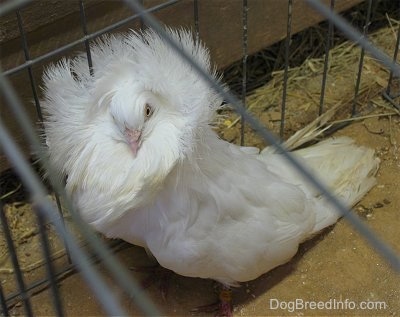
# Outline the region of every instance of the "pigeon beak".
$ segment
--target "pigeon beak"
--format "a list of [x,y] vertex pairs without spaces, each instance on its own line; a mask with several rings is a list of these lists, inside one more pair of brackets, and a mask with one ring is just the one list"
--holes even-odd
[[140,139],[142,131],[140,130],[133,130],[126,128],[124,134],[128,144],[131,150],[135,157],[136,157],[138,151],[141,144],[141,140]]

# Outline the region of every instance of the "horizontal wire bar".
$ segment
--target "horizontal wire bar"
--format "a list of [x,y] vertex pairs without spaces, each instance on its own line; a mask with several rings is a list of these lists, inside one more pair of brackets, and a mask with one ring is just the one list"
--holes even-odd
[[[26,291],[31,293],[35,293],[35,289],[41,287],[45,287],[49,284],[49,280],[46,278],[41,278],[31,283],[26,287]],[[54,275],[58,280],[64,276],[73,272],[77,270],[76,264],[69,262],[68,266],[65,266],[60,270],[54,273]],[[6,303],[12,301],[20,296],[20,292],[16,291],[9,294],[5,298]],[[116,248],[122,244],[122,239],[111,244],[110,248],[115,252],[117,252],[122,249]],[[97,264],[102,260],[97,257],[93,256],[94,257],[89,257],[91,261],[91,264]],[[65,255],[68,256],[68,254]]]
[[[400,257],[387,245],[366,225],[328,190],[326,186],[319,180],[291,153],[285,149],[280,140],[276,137],[250,114],[246,110],[237,98],[230,93],[225,91],[223,87],[219,84],[208,74],[184,51],[180,50],[178,45],[165,31],[159,22],[152,16],[148,13],[144,11],[142,6],[135,0],[123,0],[134,10],[141,13],[142,17],[146,22],[150,26],[163,37],[173,50],[198,73],[200,77],[204,80],[229,103],[233,106],[238,113],[243,117],[262,138],[274,146],[295,169],[311,183],[313,187],[320,191],[342,216],[353,225],[353,226],[392,266],[396,271],[400,272]],[[382,57],[383,54],[388,65],[395,67],[392,63],[387,61],[387,56],[383,53],[378,55]],[[369,50],[369,45],[365,50]]]
[[[43,278],[29,284],[26,289],[30,294],[35,294],[35,289],[38,289],[39,287],[44,288],[48,286],[49,282],[48,278]],[[57,279],[59,281],[62,276],[66,275],[75,270],[76,270],[76,265],[72,263],[64,267],[61,271],[54,273],[54,275]],[[12,293],[7,294],[7,297],[5,297],[5,301],[10,307],[10,302],[19,297],[21,293],[17,291],[13,291]],[[13,305],[13,303],[11,303],[11,308]]]
[[34,0],[10,0],[0,5],[0,16],[2,16],[11,13],[16,10],[19,9],[21,9],[28,4]]
[[[6,76],[12,75],[41,62],[42,62],[56,55],[67,51],[76,46],[84,43],[88,41],[96,38],[106,33],[114,30],[140,17],[140,14],[136,14],[124,19],[119,21],[111,25],[100,30],[87,35],[81,38],[47,53],[43,54],[36,58],[30,60],[20,65],[2,72]],[[147,10],[149,12],[155,12],[172,5],[176,4],[179,0],[172,0],[153,7]]]

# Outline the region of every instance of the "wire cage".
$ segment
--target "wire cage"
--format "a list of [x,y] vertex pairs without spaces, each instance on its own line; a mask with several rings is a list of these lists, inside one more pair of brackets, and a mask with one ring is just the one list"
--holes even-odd
[[[139,315],[183,315],[195,301],[185,305],[177,298],[168,299],[175,304],[166,304],[153,293],[142,289],[129,267],[143,261],[139,249],[120,241],[108,241],[97,235],[81,220],[50,170],[45,180],[42,169],[30,155],[32,151],[44,162],[46,161],[38,135],[42,118],[41,99],[41,76],[46,65],[65,56],[74,56],[77,51],[86,51],[88,62],[87,72],[92,72],[90,43],[103,35],[128,29],[151,27],[161,34],[178,54],[190,64],[226,101],[215,127],[222,138],[237,144],[263,146],[270,144],[278,149],[295,168],[333,204],[350,226],[338,228],[349,235],[342,237],[334,236],[344,254],[322,252],[317,259],[319,264],[309,267],[323,271],[324,261],[333,256],[332,268],[349,271],[325,286],[343,283],[346,278],[354,278],[351,284],[357,283],[372,271],[359,264],[351,266],[343,260],[353,257],[368,262],[368,258],[357,255],[357,248],[369,255],[374,264],[388,269],[377,274],[387,293],[371,290],[358,301],[379,300],[383,307],[370,306],[371,314],[395,314],[400,308],[396,303],[400,295],[398,287],[400,263],[396,232],[400,218],[394,211],[398,203],[395,178],[378,184],[380,201],[363,202],[351,213],[279,142],[333,108],[339,113],[329,123],[325,134],[350,133],[352,137],[366,131],[370,139],[364,138],[364,143],[376,148],[383,161],[390,165],[386,173],[396,175],[396,168],[400,170],[398,155],[400,96],[399,82],[400,70],[398,54],[400,33],[399,8],[392,4],[385,16],[386,30],[390,39],[385,42],[380,30],[374,29],[374,13],[384,1],[367,0],[341,16],[339,12],[361,1],[289,1],[238,0],[224,7],[227,2],[166,0],[162,1],[104,1],[99,4],[89,0],[80,0],[61,7],[48,1],[10,0],[0,4],[0,16],[10,33],[2,32],[2,70],[0,76],[1,105],[0,138],[2,154],[0,218],[1,222],[0,283],[0,315],[71,315],[78,314]],[[185,52],[181,52],[164,31],[156,16],[167,24],[184,25],[205,41],[212,41],[212,31],[219,35],[211,46],[211,54],[224,68],[224,79],[232,89],[228,93],[198,66]],[[269,288],[283,280],[281,275],[291,275],[292,267],[284,266],[263,278],[262,286],[246,283],[236,297],[246,297],[235,309],[245,315],[283,313],[289,306],[275,308],[258,300],[259,309],[250,307],[249,303],[271,291],[269,296],[300,297],[299,293],[275,293]],[[224,11],[233,7],[238,17],[230,36],[203,26]],[[265,7],[272,12],[275,5],[281,17],[278,25],[255,25],[264,20],[253,13]],[[175,292],[176,297],[193,291],[193,285],[206,290],[209,286],[205,281],[180,280],[180,290]],[[385,229],[368,223],[379,211],[388,208]],[[341,293],[346,286],[333,290],[321,300],[354,296],[359,290]],[[309,278],[317,284],[304,265],[294,282],[306,285]],[[322,20],[327,20],[318,26],[318,36],[308,36],[302,30]],[[279,31],[274,39],[256,38],[267,28]],[[42,25],[36,30],[31,27],[34,19],[45,19],[49,20],[48,30]],[[301,8],[308,10],[308,21],[299,24],[299,12]],[[39,41],[37,35],[48,31],[46,41]],[[316,239],[306,243],[301,253],[315,244]],[[358,129],[342,131],[351,124],[358,124]],[[207,301],[207,296],[196,293],[194,297]],[[6,48],[7,36],[11,36],[17,34]],[[356,26],[348,20],[359,15]],[[366,271],[355,278],[358,269]],[[181,21],[173,12],[181,12]],[[213,27],[223,27],[224,20]],[[58,14],[64,9],[63,21]],[[321,237],[328,239],[332,231]],[[353,231],[359,240],[354,242]],[[203,18],[208,11],[211,18]],[[320,47],[318,57],[315,46]],[[343,306],[338,309],[355,309]],[[79,282],[72,280],[79,275]]]

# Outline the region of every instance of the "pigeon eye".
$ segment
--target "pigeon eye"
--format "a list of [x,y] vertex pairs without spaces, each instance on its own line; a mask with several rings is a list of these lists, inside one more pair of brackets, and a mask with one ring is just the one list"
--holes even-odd
[[145,114],[146,118],[148,118],[153,114],[153,110],[151,106],[147,104],[145,106]]

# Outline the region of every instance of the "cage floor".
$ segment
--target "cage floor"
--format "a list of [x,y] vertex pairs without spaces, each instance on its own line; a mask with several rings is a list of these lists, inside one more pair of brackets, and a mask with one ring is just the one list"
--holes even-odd
[[[275,269],[252,282],[246,283],[234,291],[233,298],[235,316],[298,315],[394,315],[400,314],[400,278],[388,265],[348,223],[342,219],[338,223],[306,243],[302,244],[298,253],[290,262]],[[398,192],[400,175],[399,147],[400,141],[400,120],[378,94],[383,88],[382,80],[388,75],[373,60],[365,66],[359,110],[371,117],[361,120],[356,120],[350,125],[334,134],[353,137],[358,144],[374,148],[382,161],[377,177],[378,183],[354,209],[377,234],[399,253],[400,196]],[[162,298],[157,285],[152,286],[145,291],[166,316],[185,316],[194,307],[214,302],[217,298],[213,281],[196,279],[173,275],[166,301]],[[320,74],[317,60],[304,62],[313,74],[300,72],[292,76],[293,83],[301,83],[300,88],[289,91],[286,135],[290,134],[316,115],[318,102],[314,97],[320,86]],[[73,274],[59,281],[61,296],[67,316],[91,316],[104,314],[101,307],[78,274]],[[348,108],[352,95],[348,89],[354,87],[354,77],[348,76],[350,68],[357,67],[357,59],[351,60],[347,54],[344,69],[332,63],[325,102],[328,108],[340,101]],[[278,112],[280,91],[275,92],[278,99],[264,101],[261,96],[269,96],[270,88],[266,86],[248,98],[249,106],[254,105],[251,110],[266,125],[276,131],[280,117]],[[275,299],[282,302],[303,301],[332,301],[355,304],[354,309],[348,306],[341,309],[300,309],[293,312],[289,309],[274,309]],[[117,253],[118,257],[127,267],[153,265],[142,248],[131,246]],[[236,116],[229,112],[225,112],[221,122],[221,135],[227,140],[239,143],[240,123],[235,124]],[[45,289],[31,298],[37,315],[53,314],[51,292]],[[121,292],[117,285],[113,285],[111,277],[97,264],[110,286],[120,298],[130,315],[141,315],[133,300]],[[385,302],[386,309],[361,310],[357,305],[369,301]],[[253,131],[246,127],[246,145],[264,146]],[[11,274],[3,270],[0,274],[4,289],[11,288],[13,283]],[[380,48],[387,35],[387,42],[393,43],[391,30],[385,33],[379,33]],[[10,313],[17,315],[23,313],[23,307],[18,303]],[[37,278],[43,270],[28,272],[26,279]],[[146,273],[131,272],[139,280],[146,278]],[[67,262],[64,256],[55,263],[60,267]],[[33,241],[29,235],[21,245],[25,246]],[[338,52],[341,56],[351,49],[342,47]],[[301,89],[310,102],[305,104]],[[281,80],[278,73],[276,79],[278,85]],[[265,109],[265,104],[277,106]],[[32,258],[32,249],[27,254]]]

